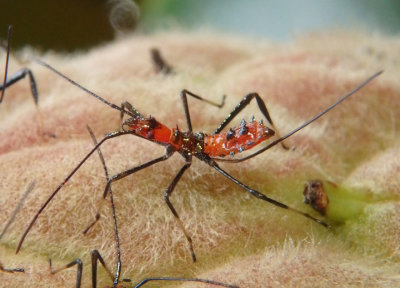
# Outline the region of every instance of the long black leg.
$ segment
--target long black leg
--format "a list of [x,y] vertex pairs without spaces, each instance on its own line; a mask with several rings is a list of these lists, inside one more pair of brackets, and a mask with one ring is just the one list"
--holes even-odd
[[69,268],[75,265],[77,265],[77,273],[76,288],[80,288],[81,286],[82,274],[83,264],[81,260],[80,259],[76,259],[66,265],[55,270],[52,269],[52,262],[50,258],[49,261],[49,262],[51,274],[55,274],[61,271]]
[[[5,75],[3,84],[0,84],[0,89],[2,93],[0,97],[0,103],[3,101],[5,93],[6,88],[25,78],[28,75],[30,82],[31,91],[36,105],[38,104],[38,96],[37,87],[33,74],[31,70],[27,68],[23,68],[18,71],[12,75],[7,78],[7,76]],[[8,67],[8,60],[7,58],[7,64],[6,64]],[[6,67],[6,72],[4,73],[7,73],[7,69]]]
[[99,212],[97,212],[95,216],[95,220],[84,229],[83,234],[85,234],[86,235],[93,226],[99,221],[100,217],[101,217]]
[[164,277],[161,277],[157,278],[147,278],[143,280],[133,287],[138,288],[149,282],[162,281],[167,281],[186,282],[194,282],[203,283],[220,286],[221,287],[235,288],[239,288],[239,286],[227,284],[215,281],[205,279],[197,278],[182,278]]
[[[97,287],[97,262],[100,262],[103,267],[104,268],[111,279],[114,280],[114,284],[113,287],[116,287],[116,285],[113,273],[111,271],[107,266],[105,263],[105,262],[98,250],[92,250],[91,254],[92,272],[92,287],[95,288]],[[129,279],[122,279],[122,282],[131,282],[131,280]]]
[[196,258],[193,247],[192,240],[185,228],[176,210],[173,206],[169,199],[176,185],[179,181],[185,171],[190,167],[191,163],[192,160],[190,156],[186,158],[186,162],[185,164],[180,170],[168,187],[165,191],[164,194],[164,199],[169,208],[173,214],[178,224],[178,225],[183,232],[188,242],[193,262],[196,262]]
[[196,99],[200,100],[217,107],[221,109],[224,105],[226,96],[224,95],[223,95],[221,103],[219,103],[219,104],[212,101],[204,98],[185,89],[181,91],[181,98],[183,105],[186,118],[187,122],[188,129],[191,133],[192,129],[192,126],[190,116],[187,99],[187,95],[191,96]]
[[5,268],[1,262],[0,263],[0,271],[6,272],[8,273],[21,272],[25,272],[23,268],[15,268],[11,269]]
[[[92,287],[95,288],[97,287],[97,261],[99,261],[102,265],[111,279],[114,279],[114,276],[106,265],[98,250],[92,250],[91,254],[92,270]],[[49,259],[49,263],[51,272],[51,274],[55,274],[59,272],[74,266],[75,265],[77,265],[77,273],[76,288],[80,288],[81,286],[83,270],[83,265],[82,261],[78,258],[64,266],[59,268],[55,270],[52,269],[52,263],[51,259]],[[131,280],[129,279],[122,279],[122,282],[131,282]]]
[[[221,287],[236,288],[240,288],[237,286],[223,283],[206,279],[196,278],[189,278],[167,277],[154,277],[150,278],[147,278],[141,281],[133,287],[138,288],[149,282],[162,281],[190,282],[196,282],[203,283],[220,286]],[[98,250],[93,250],[91,254],[92,264],[92,287],[95,288],[97,287],[97,262],[100,262],[104,268],[111,279],[114,277],[110,270],[106,265],[104,260]],[[131,282],[131,279],[122,279],[122,282]]]
[[290,132],[255,152],[245,157],[237,159],[232,159],[212,158],[213,160],[221,162],[238,163],[247,160],[256,156],[271,148],[280,143],[294,134],[307,126],[318,119],[331,110],[346,99],[355,93],[366,85],[381,74],[384,72],[382,70],[377,72],[368,78],[358,86],[354,89],[342,97],[337,101],[316,115],[312,118]]
[[38,103],[38,95],[36,82],[34,78],[33,74],[30,69],[26,68],[24,68],[20,70],[12,75],[7,79],[8,68],[9,62],[10,46],[10,42],[12,31],[12,27],[11,25],[8,27],[7,46],[6,62],[4,76],[2,85],[1,83],[0,86],[0,90],[2,91],[0,97],[0,104],[3,100],[5,95],[5,92],[6,88],[12,85],[20,80],[25,78],[26,75],[30,76],[29,77],[31,90],[36,106]]
[[[114,288],[118,284],[119,278],[120,273],[122,268],[121,260],[120,245],[119,238],[118,227],[115,208],[113,196],[113,192],[110,185],[109,191],[110,195],[110,203],[112,211],[112,215],[114,224],[114,230],[116,246],[117,260],[117,265],[116,270],[115,277],[113,277],[113,286]],[[102,163],[104,169],[107,182],[109,181],[109,175],[107,167],[102,153],[100,147],[99,147],[97,151],[98,151],[99,157]],[[87,126],[87,128],[90,134],[92,139],[95,146],[97,145],[97,140],[93,132],[89,126]],[[93,266],[93,250],[92,252],[92,268]],[[96,217],[97,221],[100,218]],[[98,253],[97,249],[95,251]],[[97,265],[96,268],[97,270]]]
[[[217,134],[221,132],[232,120],[235,117],[254,99],[256,99],[257,104],[261,112],[270,124],[275,131],[278,137],[280,137],[278,132],[266,107],[265,103],[259,95],[258,93],[249,93],[244,97],[234,109],[224,120],[218,127],[214,132],[214,134]],[[288,149],[288,147],[282,142],[281,142],[283,148]]]
[[18,253],[27,235],[39,216],[55,196],[68,181],[75,173],[98,148],[107,140],[124,135],[131,134],[133,133],[131,132],[122,131],[118,131],[116,132],[110,133],[105,136],[80,162],[56,189],[36,213],[34,217],[31,221],[20,240],[17,248],[16,253]]
[[175,151],[171,151],[167,146],[167,149],[166,154],[162,156],[145,163],[127,170],[117,174],[108,179],[104,192],[103,197],[105,199],[112,183],[128,176],[143,169],[153,165],[160,162],[168,159],[174,152]]
[[[183,224],[178,215],[175,209],[171,203],[169,197],[185,170],[189,168],[191,164],[191,158],[187,158],[187,163],[183,166],[164,193],[164,198],[168,206],[172,212],[180,228],[183,232],[188,241],[191,253],[192,258],[195,263],[196,257],[193,249],[192,242],[191,238],[185,229]],[[166,154],[160,157],[125,171],[117,174],[110,178],[108,178],[107,184],[104,191],[103,198],[106,198],[112,183],[128,176],[132,174],[157,163],[163,161],[167,159],[171,156],[173,152],[169,151],[168,148]]]
[[[154,277],[150,278],[146,278],[135,285],[135,288],[140,287],[149,282],[162,281],[190,282],[196,282],[203,283],[220,286],[221,287],[235,288],[239,288],[238,286],[205,279],[197,278],[189,278],[167,277]],[[91,254],[92,274],[92,287],[95,288],[97,287],[97,261],[101,264],[110,278],[112,279],[115,277],[111,271],[107,266],[104,260],[98,250],[92,250]],[[51,258],[49,261],[51,272],[51,274],[55,274],[61,271],[69,268],[77,264],[77,275],[76,288],[80,288],[81,284],[83,268],[83,264],[80,259],[76,259],[68,264],[56,270],[52,269]],[[129,279],[122,279],[121,282],[129,283],[132,281]],[[5,271],[8,272],[17,272],[15,271]]]
[[[0,83],[0,89],[1,93],[0,98],[0,105],[5,97],[5,92],[6,88],[12,86],[12,85],[28,76],[30,83],[30,87],[31,91],[37,111],[38,115],[40,127],[42,131],[44,126],[43,122],[43,118],[40,110],[38,104],[39,99],[37,85],[34,77],[32,71],[28,68],[23,68],[18,71],[12,75],[8,77],[9,56],[10,54],[10,42],[12,31],[12,27],[10,24],[8,28],[7,44],[7,48],[6,61],[3,83]],[[50,133],[49,136],[54,137],[56,136]]]
[[299,214],[312,220],[325,227],[329,227],[329,225],[324,222],[323,221],[312,216],[308,214],[298,210],[280,202],[268,197],[260,192],[257,191],[244,184],[235,178],[219,167],[219,166],[216,162],[211,159],[201,159],[209,165],[214,168],[223,175],[230,180],[241,187],[248,192],[253,196],[257,198],[270,203],[281,208],[289,210]]

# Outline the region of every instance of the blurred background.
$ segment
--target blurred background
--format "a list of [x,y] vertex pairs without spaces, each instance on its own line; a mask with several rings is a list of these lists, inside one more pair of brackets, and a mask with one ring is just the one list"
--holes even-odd
[[129,33],[149,33],[155,31],[173,29],[205,29],[220,31],[224,33],[254,37],[267,38],[277,42],[290,41],[295,35],[329,29],[343,29],[374,31],[386,34],[398,34],[400,30],[400,0],[337,0],[333,1],[309,0],[298,1],[294,0],[275,1],[271,0],[255,0],[249,1],[235,0],[81,0],[0,0],[0,38],[5,40],[8,23],[15,27],[12,42],[13,50],[27,44],[43,50],[55,50],[69,52],[86,49],[112,40],[116,37]]

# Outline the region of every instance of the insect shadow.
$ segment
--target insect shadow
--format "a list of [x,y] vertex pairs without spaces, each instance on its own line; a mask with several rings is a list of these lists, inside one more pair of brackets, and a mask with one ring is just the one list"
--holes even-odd
[[[41,60],[36,60],[37,63],[49,69],[82,90],[114,109],[120,111],[121,119],[121,129],[106,135],[77,165],[58,186],[36,213],[21,238],[17,248],[18,253],[26,237],[42,212],[61,189],[90,156],[105,142],[111,139],[125,135],[133,135],[165,147],[165,154],[148,162],[111,176],[108,180],[102,198],[106,198],[111,184],[141,170],[169,159],[176,151],[184,158],[185,162],[164,192],[164,199],[168,207],[174,216],[178,226],[183,232],[187,240],[193,262],[196,260],[191,238],[184,226],[176,210],[169,199],[174,189],[186,170],[191,166],[193,156],[213,168],[228,179],[256,198],[270,203],[278,207],[292,211],[309,219],[327,228],[329,226],[325,222],[306,213],[273,199],[258,191],[253,189],[231,175],[219,166],[217,162],[238,163],[252,158],[264,152],[278,144],[318,119],[380,75],[383,71],[377,72],[371,76],[351,91],[310,119],[290,132],[265,146],[250,154],[241,158],[233,158],[236,154],[254,147],[270,138],[275,134],[273,122],[264,102],[258,93],[251,93],[245,96],[226,118],[221,123],[212,134],[206,134],[202,132],[193,132],[187,99],[188,95],[194,98],[220,108],[224,103],[224,97],[221,103],[215,103],[185,89],[180,93],[187,124],[188,131],[183,132],[178,127],[170,129],[151,116],[146,117],[141,114],[128,102],[124,102],[119,106],[110,102],[84,87]],[[252,100],[256,100],[259,109],[271,127],[265,126],[262,120],[258,122],[253,118],[247,123],[243,120],[240,125],[226,132],[222,131]],[[130,117],[124,120],[125,114]]]

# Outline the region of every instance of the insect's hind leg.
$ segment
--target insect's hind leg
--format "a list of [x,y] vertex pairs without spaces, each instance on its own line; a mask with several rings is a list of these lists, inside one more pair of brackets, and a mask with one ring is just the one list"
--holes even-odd
[[[223,121],[217,128],[214,132],[214,134],[218,134],[248,105],[249,105],[252,100],[255,99],[259,108],[259,109],[264,116],[275,131],[279,139],[280,135],[274,124],[266,106],[265,103],[259,95],[258,93],[254,92],[246,95],[233,110]],[[289,149],[282,141],[281,143],[282,147],[287,150],[288,149]]]
[[264,195],[264,194],[253,189],[241,182],[219,167],[219,166],[216,162],[211,159],[203,159],[204,163],[205,162],[234,183],[236,184],[248,192],[253,196],[259,199],[270,203],[278,207],[292,211],[298,214],[310,219],[315,222],[327,228],[329,227],[329,225],[323,221],[310,215],[309,214],[296,209],[289,206],[285,204]]

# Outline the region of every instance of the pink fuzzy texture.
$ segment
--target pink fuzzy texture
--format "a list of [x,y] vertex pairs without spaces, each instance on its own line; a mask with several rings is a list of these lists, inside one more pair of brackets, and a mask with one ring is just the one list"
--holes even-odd
[[[258,92],[266,103],[280,133],[284,134],[307,120],[356,86],[373,73],[383,68],[384,74],[318,121],[286,141],[286,145],[297,148],[289,151],[276,147],[244,164],[220,164],[235,177],[273,198],[319,217],[302,202],[303,183],[310,179],[324,179],[349,187],[363,188],[370,202],[359,217],[328,230],[298,215],[257,200],[196,159],[170,197],[193,241],[198,263],[192,264],[186,240],[163,200],[163,192],[184,162],[179,155],[118,182],[113,185],[120,230],[123,276],[137,280],[152,276],[200,277],[248,287],[394,287],[400,285],[398,274],[400,228],[399,131],[400,108],[399,61],[400,39],[371,35],[336,33],[311,35],[283,45],[211,34],[203,35],[173,33],[150,36],[136,36],[94,49],[87,54],[65,55],[41,55],[42,59],[89,89],[118,105],[126,99],[145,116],[150,114],[169,127],[187,129],[179,93],[184,88],[217,102],[226,94],[226,103],[222,110],[189,98],[193,129],[210,133],[248,92]],[[97,248],[115,272],[115,250],[109,202],[100,200],[106,180],[97,155],[93,155],[46,208],[27,238],[20,253],[15,257],[14,250],[24,230],[39,207],[93,146],[85,125],[92,127],[99,140],[105,133],[119,129],[119,113],[41,67],[31,63],[38,84],[44,125],[42,132],[27,83],[22,82],[7,90],[5,100],[0,107],[0,223],[5,223],[31,181],[36,180],[36,186],[9,232],[0,242],[0,260],[6,268],[25,267],[25,274],[0,274],[2,285],[17,287],[29,284],[33,287],[73,287],[75,279],[75,269],[54,275],[49,274],[47,259],[52,258],[57,268],[78,257],[84,261],[84,287],[90,287],[90,251]],[[164,154],[163,148],[132,136],[124,136],[108,142],[101,147],[112,175]],[[149,50],[158,47],[177,73],[167,76],[154,73]],[[103,217],[86,237],[81,232],[93,219],[99,208]],[[252,115],[262,117],[253,103],[242,115],[246,120]],[[112,283],[100,267],[101,287]],[[11,59],[10,74],[20,67],[15,59]],[[186,283],[182,287],[199,287],[203,285]],[[240,124],[241,114],[231,126]]]

